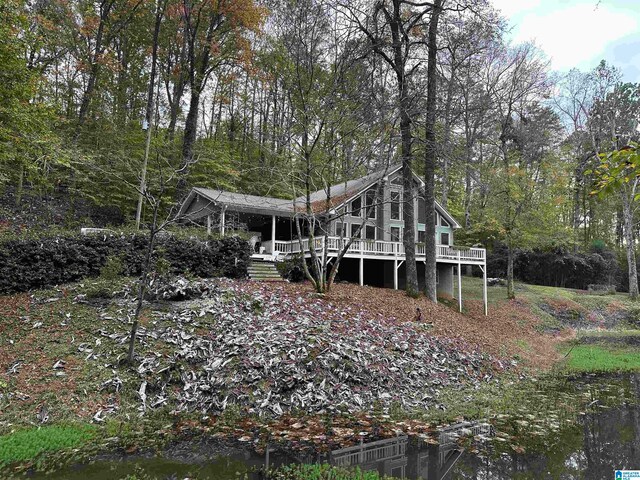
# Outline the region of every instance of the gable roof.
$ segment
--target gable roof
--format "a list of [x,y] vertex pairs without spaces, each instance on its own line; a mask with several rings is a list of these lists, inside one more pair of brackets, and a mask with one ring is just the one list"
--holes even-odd
[[[306,201],[306,195],[299,196],[295,200],[259,196],[213,189],[194,187],[185,200],[180,210],[180,214],[189,214],[194,218],[208,214],[199,215],[198,211],[189,213],[191,206],[198,203],[199,199],[204,200],[199,202],[200,209],[207,209],[220,206],[231,206],[235,210],[244,212],[287,217],[293,217],[296,213],[300,212]],[[353,198],[361,194],[382,179],[398,172],[401,168],[400,163],[359,178],[331,186],[328,190],[331,194],[330,205],[332,209],[339,208]],[[327,190],[323,189],[311,193],[310,197],[313,211],[320,213],[326,211]],[[462,227],[437,200],[435,204],[436,209],[448,222],[454,229]],[[415,179],[424,187],[424,181],[414,174]]]

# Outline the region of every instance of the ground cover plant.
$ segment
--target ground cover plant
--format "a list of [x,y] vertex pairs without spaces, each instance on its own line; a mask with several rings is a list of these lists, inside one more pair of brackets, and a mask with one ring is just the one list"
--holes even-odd
[[78,447],[89,440],[94,433],[94,427],[87,425],[52,425],[36,428],[23,429],[12,433],[0,436],[0,468],[23,461],[30,460],[45,452],[50,452]]

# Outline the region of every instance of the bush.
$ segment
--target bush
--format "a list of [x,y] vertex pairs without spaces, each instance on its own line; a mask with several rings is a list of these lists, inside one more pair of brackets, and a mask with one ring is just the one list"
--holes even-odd
[[[24,291],[77,281],[84,278],[98,276],[106,265],[105,274],[112,275],[116,272],[128,275],[140,275],[149,239],[147,234],[118,235],[63,236],[35,239],[10,240],[0,243],[0,293],[7,293]],[[229,237],[204,242],[196,239],[184,239],[171,236],[164,236],[156,241],[154,264],[160,259],[170,269],[170,273],[182,275],[189,274],[201,277],[211,277],[224,276],[232,278],[246,278],[251,249],[247,242],[237,237]],[[115,259],[108,261],[109,257],[119,256],[121,264]]]
[[304,261],[302,255],[298,255],[291,258],[286,259],[277,263],[276,265],[279,272],[282,277],[287,280],[291,282],[296,283],[301,282],[305,280],[305,275],[302,263]]

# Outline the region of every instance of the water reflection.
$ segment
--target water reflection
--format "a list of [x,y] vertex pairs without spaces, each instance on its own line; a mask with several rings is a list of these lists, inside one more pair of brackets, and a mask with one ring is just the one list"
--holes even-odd
[[330,463],[337,466],[348,467],[358,466],[361,470],[371,471],[401,479],[445,480],[449,479],[453,468],[462,456],[463,452],[457,441],[462,436],[466,437],[471,435],[479,439],[487,439],[494,434],[493,429],[490,425],[479,423],[462,423],[441,430],[436,438],[427,441],[419,439],[410,440],[407,436],[402,435],[394,438],[365,443],[355,446],[333,451],[329,459]]

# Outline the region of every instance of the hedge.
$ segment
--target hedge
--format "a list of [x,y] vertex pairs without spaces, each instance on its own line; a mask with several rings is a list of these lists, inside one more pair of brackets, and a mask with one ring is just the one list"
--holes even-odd
[[[526,283],[549,286],[582,289],[587,289],[589,284],[612,284],[621,289],[620,280],[624,275],[615,253],[611,251],[600,249],[589,252],[572,252],[559,249],[546,251],[517,249],[515,253],[514,264],[514,275],[517,279]],[[488,276],[506,278],[507,258],[507,249],[501,244],[489,254],[487,260]]]
[[[126,275],[136,275],[140,274],[149,239],[147,234],[120,235],[110,235],[65,236],[35,239],[11,240],[0,243],[0,293],[19,292],[77,281],[87,277],[97,276],[110,255],[122,255]],[[204,242],[200,240],[179,238],[165,234],[162,238],[156,238],[155,256],[167,260],[173,273],[178,274],[189,273],[199,277],[218,277],[243,278],[247,276],[247,269],[250,258],[250,248],[247,242],[237,237],[228,237]]]

